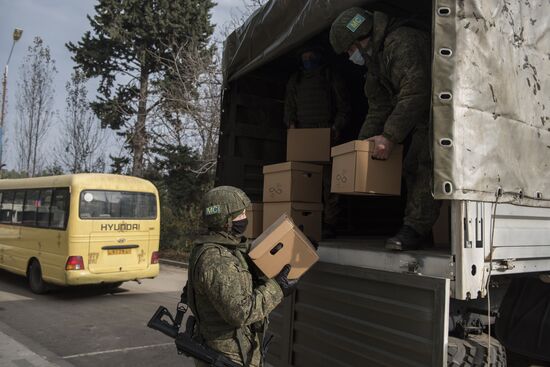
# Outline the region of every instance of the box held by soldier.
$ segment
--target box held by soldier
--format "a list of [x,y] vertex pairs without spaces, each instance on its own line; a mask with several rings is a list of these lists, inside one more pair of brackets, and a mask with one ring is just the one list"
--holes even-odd
[[285,265],[289,264],[291,268],[288,279],[298,279],[319,260],[319,258],[313,246],[306,236],[302,233],[296,225],[288,215],[283,214],[256,239],[252,242],[249,257],[255,264],[267,277],[272,278],[282,270]]
[[320,241],[322,236],[322,215],[323,205],[320,203],[282,202],[278,203],[264,203],[263,220],[264,231],[283,214],[287,214],[304,234],[316,241]]
[[265,166],[263,169],[264,177],[263,202],[288,202],[292,201],[303,202],[313,202],[320,203],[322,200],[322,166],[307,163],[295,162],[288,162]]
[[400,195],[401,189],[401,180],[403,147],[400,145],[395,146],[390,156],[387,160],[377,160],[372,157],[374,149],[374,143],[366,140],[357,140],[336,146],[331,149],[331,155],[333,158],[331,188],[331,192],[345,194],[397,195]]
[[262,233],[263,229],[263,203],[252,203],[246,210],[246,215],[248,220],[248,224],[246,229],[243,235],[248,238],[256,238]]
[[294,128],[292,129],[288,129],[287,136],[287,161],[308,162],[317,162],[321,163],[330,161],[331,128]]

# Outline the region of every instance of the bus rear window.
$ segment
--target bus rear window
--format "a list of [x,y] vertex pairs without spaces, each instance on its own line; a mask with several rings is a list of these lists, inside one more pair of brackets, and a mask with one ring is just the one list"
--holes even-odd
[[156,199],[155,195],[148,193],[144,193],[117,191],[86,190],[80,193],[80,199],[79,214],[81,219],[101,219],[108,218],[131,219],[153,219],[157,217]]

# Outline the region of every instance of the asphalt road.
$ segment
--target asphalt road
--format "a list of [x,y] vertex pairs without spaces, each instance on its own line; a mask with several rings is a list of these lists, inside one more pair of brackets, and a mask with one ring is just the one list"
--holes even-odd
[[144,280],[141,285],[134,282],[124,283],[115,293],[109,293],[97,287],[86,287],[59,289],[48,294],[38,296],[29,291],[25,278],[0,270],[0,331],[22,344],[37,354],[49,356],[49,360],[57,361],[60,366],[92,367],[90,366],[130,366],[134,367],[147,366],[194,366],[193,360],[177,355],[173,341],[162,334],[146,327],[146,323],[160,304],[164,305],[174,312],[183,285],[186,280],[186,270],[169,266],[161,266],[161,273],[156,279]]

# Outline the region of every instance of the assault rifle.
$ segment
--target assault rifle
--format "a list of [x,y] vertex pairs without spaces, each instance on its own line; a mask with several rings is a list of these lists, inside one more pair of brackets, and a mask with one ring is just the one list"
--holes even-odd
[[215,367],[242,367],[241,365],[231,360],[221,353],[212,349],[205,345],[200,343],[193,339],[193,332],[196,320],[194,316],[189,316],[186,323],[186,327],[184,332],[180,332],[180,326],[184,315],[187,311],[187,306],[180,303],[178,306],[176,317],[174,318],[168,309],[161,305],[147,324],[148,327],[161,332],[166,335],[174,339],[178,353],[190,357],[197,359]]

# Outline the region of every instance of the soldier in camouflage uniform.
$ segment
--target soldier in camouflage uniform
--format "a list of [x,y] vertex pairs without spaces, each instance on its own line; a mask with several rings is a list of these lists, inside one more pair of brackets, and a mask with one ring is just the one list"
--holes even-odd
[[[331,69],[325,60],[324,50],[313,42],[300,49],[299,55],[301,69],[292,75],[287,84],[285,99],[284,122],[288,128],[331,128],[332,138],[332,146],[337,144],[343,131],[347,128],[351,110],[347,88],[343,77],[335,70]],[[342,211],[339,196],[330,193],[331,177],[331,167],[324,167],[323,172],[323,237],[327,238],[332,236]]]
[[367,139],[374,142],[375,148],[373,156],[378,159],[387,159],[395,144],[401,144],[410,141],[404,162],[404,175],[407,186],[407,201],[404,224],[398,233],[387,241],[386,248],[394,250],[405,250],[418,248],[424,243],[432,242],[431,229],[439,214],[439,203],[434,201],[431,191],[432,163],[429,148],[429,132],[431,81],[430,77],[431,51],[429,33],[411,27],[413,21],[391,18],[380,12],[370,13],[360,8],[350,8],[342,13],[333,23],[330,32],[330,42],[337,54],[347,52],[352,62],[367,67],[365,91],[369,104],[369,109],[364,123],[360,132],[359,139]]
[[[263,365],[262,347],[264,334],[267,328],[267,318],[269,314],[294,287],[296,283],[289,281],[286,277],[290,268],[285,268],[275,279],[268,279],[257,274],[248,258],[249,244],[248,240],[241,236],[247,225],[245,209],[251,202],[243,191],[229,186],[221,186],[209,191],[203,199],[203,213],[209,232],[195,241],[190,257],[188,275],[188,294],[189,306],[197,319],[196,338],[210,347],[222,353],[232,360],[245,366],[259,367]],[[196,361],[196,366],[200,367],[207,366],[204,362]]]

